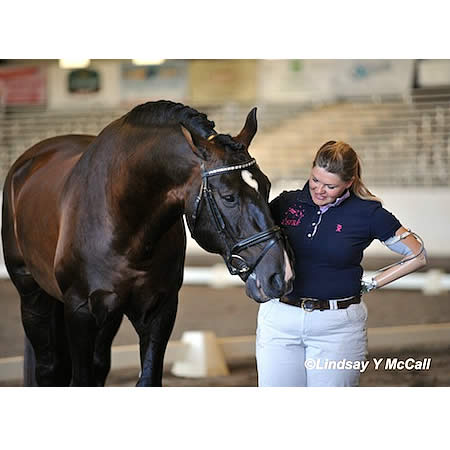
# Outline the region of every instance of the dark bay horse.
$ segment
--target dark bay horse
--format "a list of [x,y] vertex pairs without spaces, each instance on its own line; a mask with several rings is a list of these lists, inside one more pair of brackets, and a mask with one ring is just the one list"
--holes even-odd
[[251,111],[241,132],[235,137],[217,133],[205,114],[178,103],[159,101],[140,105],[106,127],[98,136],[72,135],[51,138],[38,143],[23,154],[10,169],[4,187],[2,236],[7,270],[20,295],[22,320],[31,351],[27,353],[35,363],[35,369],[25,380],[25,385],[34,382],[41,386],[103,386],[110,368],[111,344],[125,313],[139,335],[141,371],[137,386],[161,386],[165,349],[175,321],[179,290],[182,284],[186,239],[182,217],[184,213],[193,238],[206,250],[222,255],[231,273],[239,275],[245,281],[247,295],[259,302],[284,295],[291,289],[293,273],[282,235],[271,218],[267,204],[270,182],[247,151],[257,129],[256,108]]

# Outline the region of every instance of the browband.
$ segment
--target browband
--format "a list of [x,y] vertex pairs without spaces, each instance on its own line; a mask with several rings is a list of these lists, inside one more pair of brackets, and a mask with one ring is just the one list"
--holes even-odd
[[222,168],[213,169],[208,171],[204,171],[204,166],[202,163],[202,178],[205,178],[227,172],[232,171],[245,169],[252,166],[256,164],[256,160],[253,158],[251,159],[245,163],[239,165],[222,167]]

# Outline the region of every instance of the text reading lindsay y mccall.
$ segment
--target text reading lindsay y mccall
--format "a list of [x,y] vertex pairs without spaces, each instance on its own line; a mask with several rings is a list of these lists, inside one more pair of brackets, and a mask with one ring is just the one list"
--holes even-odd
[[374,358],[364,361],[344,359],[340,360],[318,359],[305,359],[305,366],[307,369],[324,370],[358,370],[362,373],[366,371],[371,365],[375,370],[404,371],[424,371],[430,369],[432,360],[429,356],[422,359],[409,358],[403,359],[395,357],[390,357],[386,358]]

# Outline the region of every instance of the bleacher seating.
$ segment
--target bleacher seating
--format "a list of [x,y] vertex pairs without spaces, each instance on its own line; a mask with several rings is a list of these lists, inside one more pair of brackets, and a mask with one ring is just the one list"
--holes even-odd
[[[363,162],[364,177],[370,185],[432,186],[450,186],[450,96],[426,99],[422,96],[419,102],[412,97],[395,99],[363,99],[325,104],[270,104],[258,106],[258,131],[251,148],[252,155],[256,157],[260,166],[272,180],[289,179],[307,179],[315,151],[327,140],[343,140],[351,144],[360,155]],[[129,108],[124,107],[113,109],[94,109],[83,111],[50,111],[42,110],[0,111],[0,179],[2,183],[9,167],[22,152],[37,142],[48,137],[71,133],[97,134],[109,123],[127,112]],[[218,131],[233,134],[239,132],[252,105],[229,104],[222,106],[210,106],[192,105],[214,120]]]
[[402,100],[394,102],[337,103],[313,108],[283,122],[277,129],[267,133],[260,133],[252,146],[252,150],[260,165],[271,179],[307,179],[315,152],[327,140],[342,140],[348,142],[359,154],[363,163],[364,179],[372,185],[407,186],[450,186],[450,102],[434,101],[423,103]]

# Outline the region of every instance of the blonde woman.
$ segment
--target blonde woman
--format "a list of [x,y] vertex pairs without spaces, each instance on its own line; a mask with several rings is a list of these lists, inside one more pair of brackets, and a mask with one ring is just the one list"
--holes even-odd
[[[425,250],[418,236],[408,231],[392,214],[382,207],[381,200],[371,194],[362,181],[360,160],[355,151],[346,143],[329,141],[320,148],[314,160],[309,180],[302,189],[283,193],[271,202],[271,210],[276,223],[283,229],[294,252],[296,277],[293,291],[287,298],[273,299],[261,305],[258,316],[257,339],[256,350],[259,386],[357,386],[363,364],[367,364],[367,336],[366,332],[367,308],[361,298],[361,293],[367,293],[418,269],[426,264]],[[400,262],[383,269],[371,280],[363,280],[361,263],[363,252],[375,238],[403,256]]]

